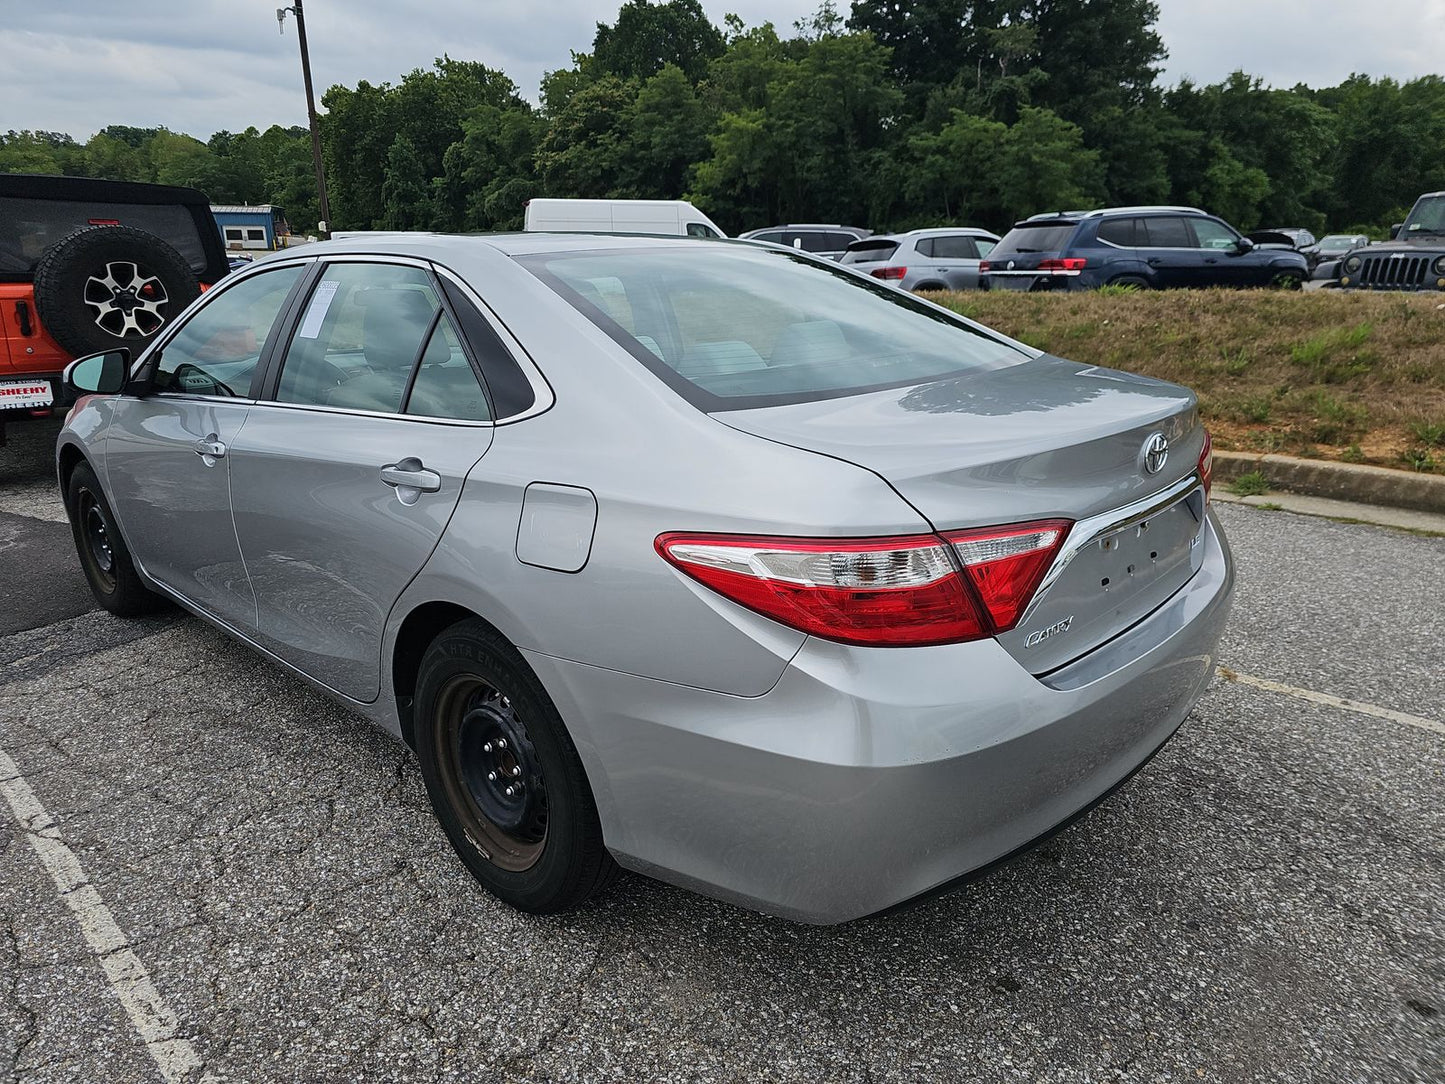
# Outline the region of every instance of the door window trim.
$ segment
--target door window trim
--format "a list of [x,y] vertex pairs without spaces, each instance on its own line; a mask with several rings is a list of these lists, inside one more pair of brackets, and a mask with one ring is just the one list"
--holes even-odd
[[243,396],[220,396],[167,390],[153,392],[154,397],[175,400],[254,404],[258,400],[260,384],[282,336],[289,338],[289,327],[293,317],[292,311],[298,300],[298,291],[309,292],[308,282],[313,276],[307,265],[313,264],[319,259],[313,255],[266,263],[231,274],[204,294],[204,302],[147,347],[131,366],[130,379],[136,379],[159,358],[166,348],[183,330],[228,291],[253,278],[290,267],[301,267],[302,271],[279,308],[273,324],[282,334],[273,336],[261,353],[247,393]]

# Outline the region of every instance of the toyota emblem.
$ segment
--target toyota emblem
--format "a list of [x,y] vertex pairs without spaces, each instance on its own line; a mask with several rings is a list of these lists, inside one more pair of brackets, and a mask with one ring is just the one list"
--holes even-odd
[[1169,448],[1169,442],[1162,432],[1155,432],[1146,439],[1141,450],[1140,459],[1144,472],[1150,475],[1159,473],[1163,468],[1167,459]]

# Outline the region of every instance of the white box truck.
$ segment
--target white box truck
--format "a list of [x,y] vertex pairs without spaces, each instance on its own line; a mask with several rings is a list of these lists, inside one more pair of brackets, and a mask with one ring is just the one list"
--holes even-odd
[[666,235],[702,237],[727,237],[725,233],[702,212],[686,200],[626,200],[535,198],[528,201],[525,207],[524,229],[529,232],[568,232]]

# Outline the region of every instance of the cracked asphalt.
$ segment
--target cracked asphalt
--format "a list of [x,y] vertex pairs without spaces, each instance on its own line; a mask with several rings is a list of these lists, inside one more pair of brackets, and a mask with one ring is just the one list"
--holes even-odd
[[[1124,789],[1077,825],[989,878],[904,913],[829,929],[792,925],[630,875],[583,912],[548,920],[511,913],[472,884],[434,824],[414,761],[404,749],[197,621],[175,614],[126,623],[94,609],[79,592],[75,558],[41,525],[62,519],[47,465],[55,425],[16,426],[0,458],[0,582],[7,623],[0,638],[0,748],[17,762],[216,1081],[1124,1081],[1445,1082],[1445,735],[1220,680],[1167,748]],[[1445,540],[1230,505],[1219,511],[1239,559],[1240,589],[1223,661],[1240,672],[1438,720],[1445,714]],[[0,1081],[157,1081],[154,1065],[20,827],[0,803]]]

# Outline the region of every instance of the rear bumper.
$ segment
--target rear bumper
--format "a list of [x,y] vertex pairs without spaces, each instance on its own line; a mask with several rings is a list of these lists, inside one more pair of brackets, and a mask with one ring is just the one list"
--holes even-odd
[[[0,416],[9,420],[31,416],[47,416],[57,410],[63,410],[70,404],[66,394],[66,387],[60,375],[52,373],[38,374],[11,373],[0,370]],[[51,404],[43,406],[29,404],[21,406],[13,405],[17,400],[9,393],[20,385],[34,385],[49,384],[52,400]]]
[[1202,568],[1181,591],[1130,631],[1044,679],[1031,677],[994,641],[913,649],[860,649],[809,639],[771,692],[755,698],[730,697],[530,654],[529,659],[568,721],[593,783],[608,845],[623,865],[677,884],[785,917],[819,924],[846,921],[895,906],[1005,857],[1085,809],[1129,776],[1172,735],[1212,678],[1217,644],[1230,608],[1233,574],[1227,547],[1211,516]]

